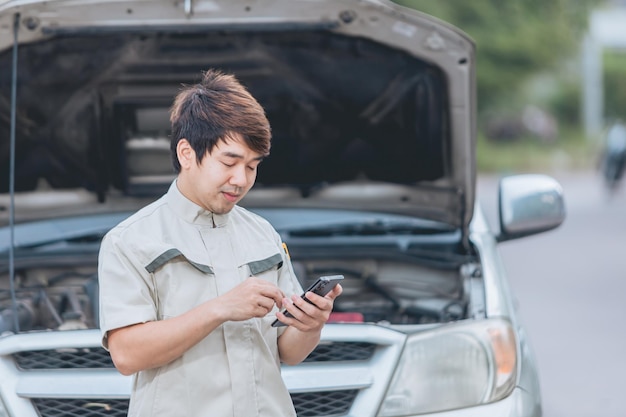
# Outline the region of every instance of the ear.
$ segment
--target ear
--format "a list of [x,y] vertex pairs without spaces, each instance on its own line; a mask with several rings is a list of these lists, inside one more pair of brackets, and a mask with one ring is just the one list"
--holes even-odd
[[178,160],[181,166],[181,170],[189,169],[192,165],[196,163],[196,157],[195,152],[188,141],[189,140],[182,138],[177,144],[176,151]]

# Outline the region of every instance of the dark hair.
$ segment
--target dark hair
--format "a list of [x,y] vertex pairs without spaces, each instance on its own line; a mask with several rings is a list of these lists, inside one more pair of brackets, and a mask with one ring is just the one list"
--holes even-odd
[[182,139],[187,139],[196,154],[197,162],[200,163],[206,154],[211,152],[219,140],[226,141],[235,134],[240,135],[250,149],[265,156],[269,154],[271,142],[271,129],[263,108],[239,81],[232,75],[223,73],[217,70],[209,70],[204,73],[202,81],[198,84],[186,86],[178,93],[170,110],[171,134],[171,142],[170,146],[173,165],[178,174],[181,168],[176,152],[178,142]]

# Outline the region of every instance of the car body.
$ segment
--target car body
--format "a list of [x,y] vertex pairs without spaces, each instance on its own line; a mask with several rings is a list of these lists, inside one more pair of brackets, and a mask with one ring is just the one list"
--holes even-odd
[[304,287],[321,275],[344,274],[344,291],[315,351],[300,365],[281,368],[299,416],[395,416],[436,415],[441,417],[498,416],[524,417],[541,416],[541,397],[536,366],[497,247],[500,242],[554,229],[566,216],[561,186],[543,174],[505,177],[499,185],[499,230],[491,229],[476,199],[476,113],[474,43],[458,29],[432,17],[382,0],[186,0],[182,1],[0,0],[0,107],[4,116],[0,120],[0,217],[0,334],[0,416],[125,415],[132,379],[118,374],[100,343],[96,266],[100,239],[110,228],[164,192],[174,177],[169,154],[167,109],[181,84],[197,82],[202,71],[212,67],[236,74],[265,108],[273,130],[272,154],[260,166],[257,183],[240,204],[270,220],[290,249],[294,270]]

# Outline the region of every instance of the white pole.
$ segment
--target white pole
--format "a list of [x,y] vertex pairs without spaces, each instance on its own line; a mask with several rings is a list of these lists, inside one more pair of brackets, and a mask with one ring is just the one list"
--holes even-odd
[[583,40],[582,47],[582,74],[583,78],[582,99],[582,105],[583,121],[586,137],[590,140],[594,140],[601,134],[603,127],[604,99],[603,88],[603,75],[602,48],[591,34],[587,34]]

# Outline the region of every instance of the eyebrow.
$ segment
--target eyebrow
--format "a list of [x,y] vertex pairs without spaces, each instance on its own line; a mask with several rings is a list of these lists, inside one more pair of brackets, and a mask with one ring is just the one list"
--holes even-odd
[[[222,153],[223,156],[239,159],[243,159],[243,155],[233,152],[227,151]],[[265,155],[261,155],[253,159],[253,161],[261,161],[267,156]]]

